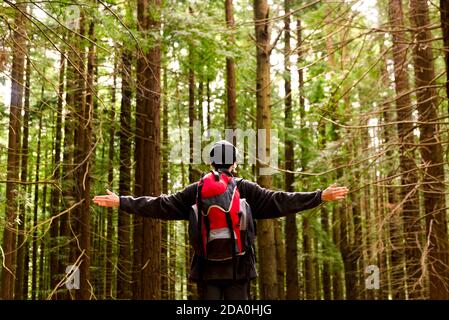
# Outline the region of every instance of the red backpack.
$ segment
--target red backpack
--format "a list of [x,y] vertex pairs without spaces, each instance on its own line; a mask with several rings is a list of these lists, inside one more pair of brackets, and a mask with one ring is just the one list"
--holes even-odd
[[197,241],[193,241],[197,254],[209,260],[218,261],[233,259],[235,261],[236,256],[245,254],[245,237],[247,221],[247,217],[245,205],[241,205],[240,195],[234,177],[227,171],[212,171],[201,178],[198,183],[195,213],[197,218]]

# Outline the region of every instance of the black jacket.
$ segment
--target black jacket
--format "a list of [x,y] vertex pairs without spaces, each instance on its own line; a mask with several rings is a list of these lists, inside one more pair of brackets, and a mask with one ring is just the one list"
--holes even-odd
[[[301,211],[313,208],[322,203],[321,196],[322,191],[318,189],[314,192],[290,192],[274,191],[262,188],[257,184],[240,178],[236,178],[238,190],[240,194],[240,198],[245,198],[250,206],[253,219],[268,219],[281,217]],[[145,217],[156,218],[164,220],[190,220],[191,207],[196,203],[196,196],[197,182],[188,186],[182,190],[172,195],[162,195],[158,197],[145,196],[137,198],[129,196],[120,196],[120,209],[129,213]],[[197,281],[201,279],[214,280],[233,279],[233,271],[232,264],[225,262],[215,262],[207,261],[207,266],[199,268],[205,263],[199,256],[193,255],[190,274],[191,279]],[[250,252],[239,258],[237,262],[237,279],[251,279],[256,277],[255,260],[255,256],[254,252]],[[204,270],[205,274],[200,276],[200,269]]]

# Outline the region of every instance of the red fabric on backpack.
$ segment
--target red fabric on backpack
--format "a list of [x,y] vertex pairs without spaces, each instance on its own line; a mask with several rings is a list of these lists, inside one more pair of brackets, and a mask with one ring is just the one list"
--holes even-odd
[[[206,257],[219,257],[227,254],[223,253],[232,247],[232,242],[230,237],[229,226],[226,217],[226,211],[229,211],[232,222],[232,229],[235,236],[236,248],[235,253],[238,254],[242,253],[242,246],[240,228],[240,195],[233,177],[219,171],[219,181],[216,180],[216,172],[210,172],[199,181],[198,185],[202,184],[201,194],[202,202],[202,214],[198,212],[198,216],[202,218],[202,226],[201,230],[203,247]],[[207,232],[205,219],[209,219],[209,238]],[[210,252],[214,250],[219,250],[222,252]],[[225,238],[222,237],[227,233],[229,235]],[[231,256],[223,259],[232,258]]]

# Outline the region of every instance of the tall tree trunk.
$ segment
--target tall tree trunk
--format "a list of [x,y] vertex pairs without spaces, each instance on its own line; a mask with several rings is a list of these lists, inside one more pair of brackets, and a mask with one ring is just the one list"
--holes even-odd
[[[322,276],[323,294],[324,300],[331,300],[332,296],[332,290],[331,284],[332,286],[331,277],[331,266],[329,261],[324,256],[323,263]],[[329,213],[327,209],[328,208],[322,207],[321,210],[321,222],[323,230],[327,236],[330,232],[329,221]],[[325,245],[324,243],[323,246]]]
[[[237,115],[236,92],[236,78],[235,65],[234,58],[230,57],[226,57],[226,80],[227,112],[226,127],[229,128],[236,129],[237,125]],[[235,24],[233,14],[233,5],[232,0],[225,0],[225,10],[226,24],[230,35],[228,39],[230,45],[235,45],[235,38],[234,34]]]
[[205,124],[203,122],[204,114],[203,109],[203,105],[204,93],[203,95],[204,87],[203,76],[200,76],[200,80],[198,84],[198,95],[197,93],[198,100],[197,117],[200,125],[204,128]]
[[284,235],[283,228],[283,223],[284,219],[279,219],[274,221],[275,239],[276,250],[277,272],[277,281],[278,295],[278,299],[285,300],[286,295],[285,288],[286,287],[285,282],[285,266],[286,256],[284,240],[283,233]]
[[[316,299],[317,288],[316,287],[316,277],[313,260],[314,258],[312,237],[312,233],[310,223],[310,219],[307,215],[303,215],[302,218],[303,242],[304,259],[305,297],[307,299]],[[306,133],[304,93],[304,84],[302,67],[298,68],[299,82],[298,84],[299,88],[299,110],[301,122],[300,123],[300,136],[304,137]],[[307,165],[305,154],[307,152],[303,146],[301,146],[301,155],[300,162],[301,170],[304,171]],[[298,17],[297,22],[297,33],[299,44],[302,42],[302,32],[301,21]],[[302,52],[300,48],[298,56],[300,62],[302,58]]]
[[170,229],[169,227],[170,235],[169,233],[170,241],[170,245],[169,249],[170,253],[169,266],[169,272],[170,276],[169,281],[169,292],[170,294],[168,298],[171,300],[176,300],[176,287],[177,265],[177,245],[176,247],[177,241],[177,237],[176,222],[170,222]]
[[[160,159],[160,94],[161,90],[160,85],[161,47],[160,40],[152,39],[156,40],[153,47],[149,51],[147,58],[150,63],[146,78],[148,82],[147,86],[149,95],[147,95],[147,107],[146,111],[147,117],[146,132],[145,137],[149,138],[145,150],[145,174],[146,178],[145,191],[147,195],[157,196],[161,194]],[[144,223],[144,234],[146,237],[144,244],[144,261],[150,261],[149,265],[143,270],[144,276],[143,282],[144,288],[143,299],[160,299],[160,261],[161,239],[161,229],[159,220],[150,219],[146,219]],[[161,4],[161,0],[152,0],[151,5],[149,19],[149,28],[154,32],[159,33],[160,25],[160,19],[159,17]]]
[[[188,279],[189,262],[190,249],[189,245],[185,245],[184,248],[184,256],[183,254],[184,259],[183,263],[181,267],[181,273],[185,279]],[[175,101],[177,101],[176,106],[176,113],[181,115],[180,104],[179,85],[177,80],[175,87],[175,94],[176,96]],[[183,187],[185,186],[186,176],[187,176],[184,164],[182,161],[180,165],[181,177],[181,186]],[[182,130],[182,117],[177,117],[177,122],[179,135],[178,139],[179,143],[183,143]],[[189,242],[188,236],[186,232],[187,228],[186,224],[183,225],[184,232],[182,232],[183,236],[180,242],[184,242],[186,244]],[[181,295],[184,299],[184,297],[189,295],[187,286],[184,286],[184,282],[181,282]]]
[[[385,178],[380,178],[386,180],[385,187],[381,194],[382,198],[380,202],[380,213],[378,222],[380,226],[382,221],[386,221],[387,225],[383,232],[382,248],[381,253],[383,256],[380,267],[381,287],[382,294],[381,299],[386,300],[391,296],[393,300],[405,298],[404,252],[403,240],[402,217],[398,214],[394,215],[392,211],[398,203],[398,193],[393,185],[396,168],[389,166],[385,173]],[[383,126],[382,135],[382,141],[384,141],[387,159],[394,159],[394,150],[390,145],[399,139],[396,128],[392,123],[394,122],[394,111],[388,97],[386,97],[382,107],[382,122]],[[389,73],[387,67],[388,56],[384,54],[384,62],[380,68],[381,78],[384,88],[390,88],[391,84]],[[381,46],[380,51],[384,52],[384,47]],[[388,268],[388,258],[391,261]]]
[[[270,52],[271,48],[270,41],[269,8],[268,4],[266,0],[254,0],[254,11],[256,42],[256,59],[257,63],[256,76],[256,83],[257,129],[264,129],[266,134],[265,141],[265,146],[259,145],[261,138],[258,136],[258,143],[257,147],[259,160],[257,161],[258,175],[257,181],[259,185],[265,188],[270,188],[272,184],[272,177],[269,175],[260,175],[261,169],[267,166],[263,161],[269,161],[270,157],[270,132],[271,128],[270,81]],[[273,221],[267,220],[261,220],[258,224],[258,238],[260,273],[259,283],[260,295],[261,299],[278,299],[276,269],[277,271],[275,242],[274,233],[274,225]]]
[[[189,52],[188,59],[188,90],[189,94],[188,99],[188,104],[189,126],[189,153],[190,157],[189,162],[189,182],[192,183],[196,180],[193,169],[192,165],[193,161],[193,150],[194,140],[193,131],[194,121],[197,120],[197,115],[195,111],[195,60],[194,45],[190,42],[188,52]],[[189,11],[190,15],[193,15],[193,11],[191,7],[189,7]]]
[[[131,195],[130,185],[131,179],[131,141],[132,137],[131,128],[131,102],[132,98],[131,77],[131,55],[127,48],[125,49],[122,56],[121,73],[122,82],[121,93],[120,130],[119,134],[120,142],[119,183],[119,195]],[[118,235],[117,241],[118,247],[118,261],[117,284],[117,299],[131,299],[131,275],[130,271],[132,271],[130,233],[131,235],[130,222],[130,215],[119,209],[118,216],[118,227],[117,225]]]
[[357,274],[356,276],[357,268],[356,264],[357,262],[355,256],[353,252],[354,247],[351,243],[350,236],[350,230],[348,229],[349,221],[350,214],[346,208],[342,208],[340,214],[340,221],[341,251],[343,259],[344,269],[345,294],[346,300],[353,300],[357,299],[358,294],[357,281]]
[[[135,147],[134,153],[135,169],[134,192],[136,196],[144,196],[143,176],[145,176],[144,167],[144,132],[145,122],[144,118],[145,108],[145,73],[146,63],[144,53],[141,48],[137,48],[137,54],[136,77],[137,75],[136,102]],[[142,290],[142,274],[141,270],[143,265],[142,259],[143,253],[143,218],[139,216],[133,216],[133,269],[132,278],[133,286],[132,291],[133,295],[133,299],[143,299]],[[139,0],[137,3],[137,28],[142,33],[148,28],[146,15],[145,13],[148,9],[148,0]]]
[[310,222],[310,218],[303,215],[302,227],[303,233],[304,269],[304,273],[305,283],[304,281],[305,289],[305,299],[310,300],[316,299],[317,290],[316,285],[316,278],[315,270],[313,262],[313,257],[314,253],[313,251],[312,236],[312,232]]
[[4,230],[2,248],[4,253],[1,276],[1,297],[4,299],[13,299],[14,293],[14,287],[13,280],[15,272],[14,263],[14,259],[16,243],[16,224],[17,200],[18,186],[16,182],[19,178],[20,162],[20,142],[21,116],[23,101],[24,74],[26,45],[26,35],[25,16],[19,10],[26,12],[26,4],[17,4],[16,16],[14,21],[12,69],[11,76],[11,93],[9,117],[8,151],[7,164],[6,205],[5,218],[6,224]]
[[[58,98],[56,114],[56,120],[54,144],[54,160],[53,179],[56,183],[60,183],[61,161],[61,151],[62,129],[62,111],[63,101],[64,83],[65,61],[65,52],[62,50],[60,57],[59,83],[58,88]],[[59,272],[58,260],[59,260],[58,238],[59,234],[59,223],[60,219],[56,218],[51,222],[50,231],[50,236],[51,238],[50,243],[51,247],[50,252],[50,288],[52,289],[56,287],[59,281],[57,276]],[[51,215],[57,215],[59,212],[60,196],[60,192],[58,188],[52,186],[50,197],[50,211]],[[58,298],[56,294],[54,298]]]
[[40,166],[41,150],[42,119],[43,107],[44,92],[44,88],[42,85],[41,98],[41,106],[38,111],[39,122],[38,123],[37,149],[36,152],[37,156],[36,160],[35,175],[34,198],[33,224],[34,231],[33,232],[32,255],[32,278],[31,289],[32,299],[35,300],[37,296],[37,238],[38,236],[37,231],[38,211],[39,189]]
[[[115,129],[115,115],[116,93],[116,81],[117,63],[118,62],[114,61],[113,76],[113,85],[111,89],[111,107],[109,117],[110,128],[109,129],[109,139],[108,162],[108,185],[111,191],[113,188],[114,166],[114,151]],[[104,297],[107,299],[113,297],[112,287],[113,275],[112,270],[113,266],[112,262],[113,258],[113,254],[112,249],[114,229],[113,228],[113,212],[112,208],[108,208],[107,215],[107,235],[106,242],[107,240],[106,251],[106,261],[105,266],[106,270],[106,278],[105,293]]]
[[[192,183],[196,181],[195,173],[193,169],[194,151],[193,144],[194,146],[194,137],[193,132],[194,122],[197,118],[195,110],[195,58],[194,47],[193,43],[189,43],[188,70],[188,88],[189,96],[188,105],[189,127],[189,183]],[[188,270],[190,265],[191,258],[192,252],[192,248],[188,237],[185,238],[186,254],[186,270]],[[187,297],[189,301],[195,298],[195,288],[194,284],[189,279],[187,282]],[[193,16],[193,9],[189,6],[189,14]]]
[[207,123],[206,128],[209,129],[211,128],[211,107],[210,109],[211,103],[211,98],[210,85],[210,81],[211,80],[207,79],[206,86],[207,108]]
[[[74,182],[74,194],[76,201],[79,205],[73,210],[69,223],[71,235],[78,238],[81,236],[80,232],[80,222],[83,210],[83,196],[82,192],[83,188],[83,174],[82,170],[83,156],[83,132],[84,118],[83,118],[86,102],[86,64],[85,66],[86,55],[85,51],[86,45],[86,41],[82,38],[76,37],[73,39],[75,43],[74,47],[75,51],[74,62],[75,66],[74,87],[74,131],[74,152],[73,159],[74,170],[73,174]],[[70,247],[70,258],[71,263],[78,260],[79,256],[85,256],[80,247],[73,241]],[[82,37],[86,37],[86,20],[84,11],[80,11],[79,20],[79,28],[78,32]],[[81,298],[79,290],[71,292],[71,297]]]
[[[333,263],[331,267],[332,275],[332,295],[334,300],[340,300],[344,299],[344,279],[343,272],[344,266],[339,259]],[[342,256],[342,250],[343,246],[342,239],[342,223],[344,223],[341,218],[342,209],[341,205],[334,205],[332,212],[332,223],[330,224],[332,229],[332,238],[336,248],[338,251],[340,256]],[[332,37],[327,37],[325,42],[328,55],[328,64],[331,69],[336,69],[337,67],[335,61],[334,53],[335,51]],[[335,124],[330,124],[330,137],[329,141],[339,141],[339,135]],[[335,180],[338,181],[342,175],[342,169],[337,169]],[[332,20],[330,14],[325,20],[330,25]],[[339,161],[333,161],[334,168],[339,166]],[[321,134],[322,138],[326,134]],[[321,129],[325,132],[325,128]]]
[[[165,66],[163,70],[162,113],[163,117],[162,122],[162,159],[162,194],[168,194],[168,148],[169,143],[168,134],[168,100],[167,98],[168,88],[167,69]],[[162,225],[162,237],[163,241],[161,249],[162,264],[161,271],[161,289],[162,299],[169,299],[169,283],[170,279],[169,260],[169,250],[170,246],[169,235],[169,230],[172,226],[170,222],[166,221],[161,221]]]
[[[375,243],[378,242],[377,235],[378,235],[373,227],[377,225],[375,219],[377,207],[375,203],[371,206],[371,197],[375,202],[378,201],[378,194],[376,194],[376,188],[371,188],[370,182],[376,180],[375,172],[377,169],[374,165],[374,168],[370,168],[365,176],[360,178],[361,185],[364,186],[360,201],[360,219],[362,219],[362,214],[366,224],[359,226],[361,235],[363,248],[361,248],[361,254],[357,270],[363,270],[363,266],[374,265],[379,266],[379,262],[375,259],[377,259]],[[359,295],[358,299],[375,300],[375,295],[377,290],[369,289],[365,291],[359,282],[358,284],[358,288],[362,289]],[[368,151],[368,146],[366,146],[366,147]],[[359,277],[359,281],[361,277]]]
[[[362,252],[362,235],[361,212],[360,204],[361,200],[360,196],[352,193],[350,195],[350,203],[349,207],[343,209],[344,211],[341,224],[342,249],[342,253],[345,270],[345,278],[346,300],[362,299],[364,284],[360,282],[363,277],[363,268],[361,268]],[[360,144],[356,141],[352,141],[349,147],[354,159]],[[354,181],[360,181],[361,177],[357,172],[353,176]],[[362,141],[367,141],[368,139],[366,130],[362,134]],[[346,105],[349,106],[350,101],[345,101]]]
[[410,19],[414,32],[413,60],[414,64],[418,114],[420,138],[420,151],[424,167],[423,178],[424,203],[426,218],[426,239],[428,239],[428,253],[426,260],[428,267],[431,299],[449,299],[449,289],[448,285],[449,271],[449,249],[445,203],[444,162],[442,149],[438,126],[432,122],[438,120],[438,98],[435,86],[435,74],[431,41],[432,37],[429,27],[429,16],[427,0],[410,0]]
[[[24,283],[25,273],[28,273],[28,269],[25,265],[25,254],[28,249],[28,241],[25,241],[26,223],[26,216],[27,208],[23,199],[20,203],[19,218],[20,223],[18,227],[17,248],[17,270],[16,268],[17,279],[15,283],[15,294],[14,298],[18,300],[22,300],[27,298],[27,291],[28,285]],[[27,195],[27,189],[26,185],[28,170],[28,149],[29,127],[30,92],[31,64],[29,54],[29,48],[28,51],[28,56],[26,64],[25,92],[24,103],[23,128],[22,140],[21,165],[21,175],[22,189],[23,194]]]
[[[293,192],[294,174],[290,172],[294,170],[294,143],[290,135],[293,128],[293,121],[291,79],[290,58],[291,52],[290,37],[291,39],[290,28],[290,0],[284,0],[284,7],[285,12],[284,23],[284,57],[285,77],[284,81],[285,97],[284,123],[286,132],[285,135],[285,171],[285,191],[289,192]],[[298,263],[297,248],[298,234],[296,220],[296,215],[288,215],[286,218],[285,228],[286,236],[286,298],[290,300],[295,300],[299,298]],[[301,46],[301,39],[298,39],[298,48]],[[298,58],[300,59],[301,51],[298,49]]]
[[[76,204],[74,184],[75,180],[74,171],[75,124],[76,116],[75,112],[76,86],[76,51],[73,49],[68,51],[67,57],[66,80],[66,112],[64,122],[64,133],[62,170],[61,183],[62,194],[61,205],[61,209],[67,210]],[[60,217],[59,222],[59,230],[61,243],[65,243],[65,245],[59,248],[58,271],[57,284],[65,274],[66,267],[70,264],[71,246],[69,242],[71,235],[71,225],[76,213],[73,209]],[[68,291],[64,291],[60,293],[56,292],[55,299],[68,299]],[[73,46],[75,42],[75,36],[69,33],[67,37],[67,42]],[[55,285],[52,289],[53,291],[56,287]]]
[[[138,68],[139,101],[144,104],[137,110],[138,114],[137,119],[141,118],[137,123],[137,129],[142,135],[135,138],[140,143],[136,147],[136,187],[141,194],[156,196],[160,195],[160,66],[161,52],[159,39],[152,39],[153,45],[145,55],[145,59],[139,55]],[[140,299],[160,299],[160,268],[161,232],[160,221],[155,219],[144,219],[141,230],[135,230],[142,232],[136,234],[135,242],[140,242],[134,255],[141,255],[138,267],[140,271]],[[138,0],[138,16],[139,30],[143,31],[150,30],[156,33],[160,28],[160,0]]]
[[[338,261],[333,264],[332,270],[333,274],[332,279],[332,294],[334,300],[344,300],[343,285],[344,281],[342,275],[341,265],[339,261]],[[342,211],[341,206],[334,206],[332,215],[333,217],[333,231],[332,236],[337,250],[341,253],[341,224],[342,222],[340,217]]]
[[[48,274],[46,267],[47,263],[43,263],[47,261],[46,252],[46,245],[48,242],[49,237],[47,232],[41,236],[39,244],[39,265],[38,288],[38,292],[37,299],[43,299],[47,291],[47,285],[46,278]],[[42,213],[41,215],[44,222],[46,220],[47,206],[47,184],[45,183],[42,189]],[[44,168],[47,168],[48,163],[47,160],[48,152],[48,148],[45,148],[44,157],[44,163],[43,161]],[[44,177],[47,177],[46,171],[48,170],[44,169]]]
[[[324,300],[329,300],[332,298],[331,281],[331,264],[328,259],[322,259],[322,274],[323,294]],[[327,133],[326,132],[327,127],[325,122],[320,122],[318,131],[317,146],[319,150],[324,150],[326,146]],[[326,207],[321,207],[321,223],[324,233],[330,237],[329,213]],[[328,58],[331,69],[335,67],[333,63],[333,48],[332,40],[329,36],[326,41],[329,56]],[[301,84],[301,99],[300,103],[301,107],[301,113],[305,114],[304,106],[303,81],[303,72],[301,68],[300,73],[299,81]],[[298,34],[298,40],[302,40],[301,27],[301,21],[299,18],[297,22]],[[302,118],[301,125],[304,126],[305,119]],[[327,182],[324,178],[320,182],[324,184]],[[335,133],[332,127],[331,125],[332,133]],[[302,153],[306,152],[303,147]],[[317,252],[318,256],[322,255],[318,252]],[[314,275],[318,279],[318,275]],[[316,287],[320,287],[318,283]]]
[[397,125],[398,137],[400,144],[400,169],[402,186],[400,190],[403,203],[402,208],[402,220],[404,231],[396,218],[401,212],[397,209],[393,217],[392,236],[397,240],[391,239],[395,248],[392,253],[394,262],[400,264],[393,266],[396,274],[394,283],[398,283],[393,288],[394,296],[399,299],[404,298],[402,265],[401,251],[402,233],[405,238],[405,260],[407,277],[406,281],[410,299],[420,298],[421,286],[417,284],[422,272],[420,263],[421,255],[420,249],[417,244],[422,233],[419,212],[419,202],[418,193],[415,187],[418,181],[415,169],[414,142],[412,117],[413,109],[410,94],[409,80],[407,70],[407,61],[408,40],[405,31],[405,24],[403,20],[402,0],[389,0],[389,18],[392,30],[394,71],[395,80]]
[[[360,281],[364,271],[359,269],[359,263],[362,253],[362,233],[360,201],[359,196],[350,193],[349,205],[341,209],[340,215],[333,218],[340,219],[340,245],[344,268],[345,296],[347,300],[361,299],[363,293]],[[357,141],[351,141],[347,151],[353,158],[357,154],[360,143]],[[352,181],[357,181],[359,184],[360,174],[356,172]],[[361,131],[362,141],[367,141],[366,131]],[[346,106],[349,106],[350,101],[345,101]],[[340,172],[337,170],[337,176],[340,177]]]
[[[83,73],[84,68],[80,69],[82,73],[78,75],[78,93],[81,98],[77,121],[77,129],[76,150],[80,153],[75,157],[77,161],[76,182],[78,201],[81,202],[78,212],[78,219],[76,229],[80,239],[79,248],[76,258],[81,257],[80,264],[80,289],[77,293],[78,298],[84,300],[90,299],[93,294],[90,281],[91,250],[90,223],[90,169],[92,149],[93,105],[94,88],[93,87],[95,55],[95,35],[94,22],[90,20],[88,32],[88,37],[92,42],[90,41],[87,58],[87,74]],[[80,25],[80,34],[84,34],[85,17],[83,12],[81,12]],[[80,66],[84,64],[85,51],[84,44],[81,43]],[[84,78],[84,74],[87,78],[87,83]]]
[[445,54],[446,80],[446,93],[448,100],[449,98],[449,1],[445,0],[440,0],[440,6],[441,24],[443,36],[443,39]]

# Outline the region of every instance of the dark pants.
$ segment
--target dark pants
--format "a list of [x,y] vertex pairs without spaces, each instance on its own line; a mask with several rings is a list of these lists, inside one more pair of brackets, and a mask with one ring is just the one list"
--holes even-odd
[[249,289],[250,288],[248,280],[239,280],[235,281],[231,280],[226,280],[214,281],[210,280],[210,281],[198,283],[201,291],[202,300],[249,300]]

